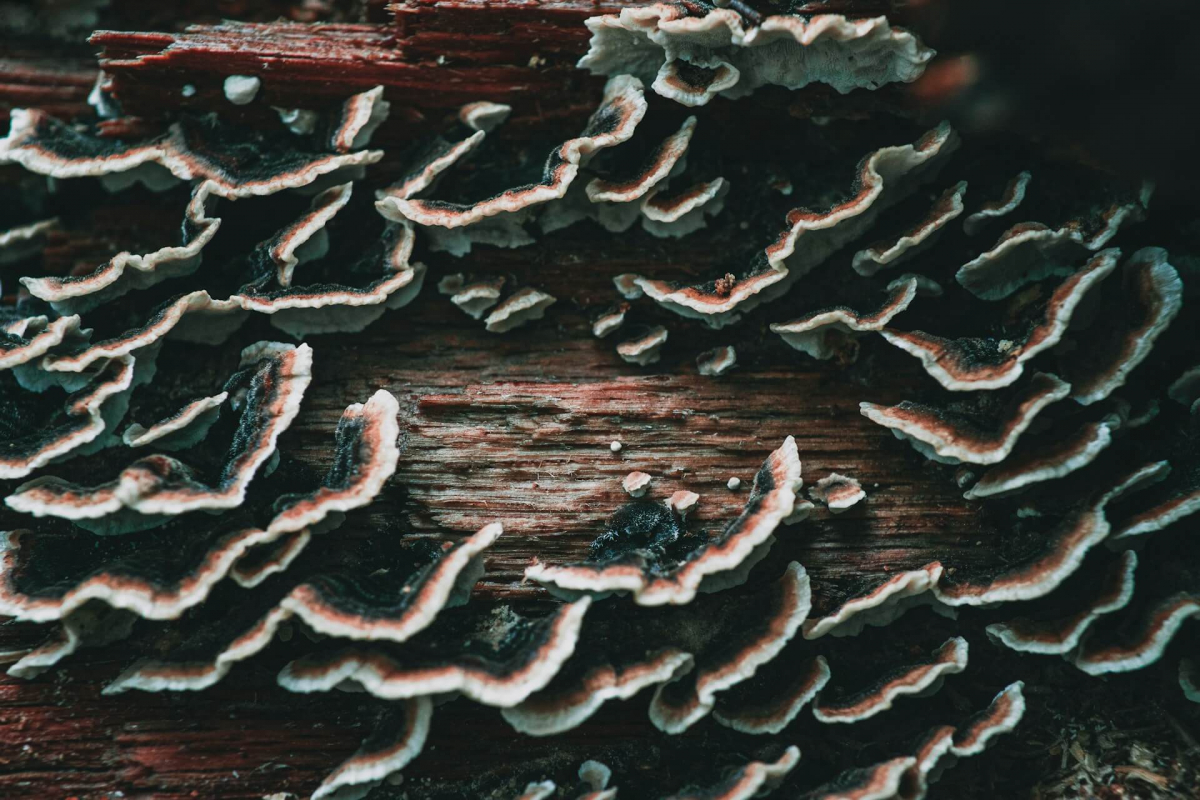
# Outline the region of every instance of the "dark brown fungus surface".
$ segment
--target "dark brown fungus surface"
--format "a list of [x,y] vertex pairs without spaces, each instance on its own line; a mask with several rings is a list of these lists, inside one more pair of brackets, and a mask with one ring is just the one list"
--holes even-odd
[[[501,525],[493,523],[458,543],[443,543],[430,548],[423,548],[414,543],[408,556],[414,563],[387,569],[387,575],[347,576],[319,576],[299,584],[281,603],[282,607],[294,613],[316,632],[333,637],[368,640],[404,641],[430,624],[441,608],[464,604],[471,588],[482,574],[482,553],[501,534]],[[396,578],[406,573],[405,566],[412,571],[397,587]]]
[[63,397],[61,407],[55,407],[46,395],[21,391],[16,376],[0,373],[1,396],[7,430],[0,442],[0,479],[21,478],[54,461],[101,448],[113,437],[113,428],[120,423],[128,407],[129,395],[135,384],[135,357],[123,356],[104,363],[88,380],[82,388]]
[[387,706],[382,712],[369,736],[365,738],[360,748],[330,773],[312,795],[312,800],[347,800],[364,797],[374,788],[404,768],[419,755],[425,744],[433,713],[433,701],[426,696]]
[[967,187],[967,182],[961,181],[942,193],[931,208],[927,216],[910,229],[889,240],[878,243],[856,253],[852,261],[852,267],[861,275],[870,276],[883,269],[898,265],[925,251],[935,243],[937,234],[950,222],[958,217],[964,209],[963,197]]
[[697,369],[699,374],[707,376],[720,376],[734,368],[737,363],[737,356],[735,348],[727,345],[702,352],[697,358]]
[[6,671],[8,675],[19,678],[34,678],[54,666],[80,649],[87,647],[98,647],[125,639],[131,634],[138,616],[126,610],[110,607],[98,601],[85,605],[62,618],[60,624],[43,643],[23,655]]
[[1136,615],[1126,617],[1124,631],[1095,633],[1086,639],[1072,659],[1073,663],[1086,673],[1094,675],[1135,670],[1157,661],[1178,630],[1187,620],[1200,617],[1200,598],[1194,593],[1181,592],[1164,600],[1149,608],[1138,608]]
[[630,307],[628,303],[621,303],[607,309],[594,319],[592,326],[593,335],[599,338],[604,338],[619,329],[624,323]]
[[618,356],[625,362],[642,366],[646,366],[657,363],[661,357],[661,351],[669,337],[669,332],[666,327],[659,325],[642,329],[635,335],[619,343],[616,348]]
[[798,563],[792,561],[781,578],[754,595],[750,604],[753,613],[727,614],[725,619],[738,618],[737,623],[697,648],[694,667],[657,688],[650,705],[649,716],[655,726],[667,733],[681,733],[713,710],[718,694],[752,677],[758,668],[774,659],[799,630],[811,607],[811,593],[808,576]]
[[880,213],[919,189],[922,184],[932,179],[958,144],[957,134],[944,122],[912,144],[880,148],[862,159],[855,174],[849,198],[819,210],[802,207],[788,211],[782,230],[746,264],[710,281],[695,283],[637,277],[634,282],[643,293],[665,308],[686,317],[696,318],[717,329],[735,322],[755,306],[782,296],[801,278],[872,227]]
[[926,659],[918,663],[895,668],[887,672],[868,687],[852,691],[823,689],[813,705],[813,713],[817,720],[826,723],[851,723],[866,719],[891,708],[895,700],[903,696],[928,694],[937,690],[946,675],[961,672],[967,668],[968,646],[966,639],[955,637],[938,648]]
[[313,538],[313,532],[307,529],[285,533],[274,539],[253,546],[237,560],[230,572],[230,576],[234,582],[245,588],[253,588],[271,576],[285,570],[307,549]]
[[467,156],[482,143],[487,133],[501,124],[512,110],[508,105],[477,101],[460,109],[456,128],[415,145],[406,158],[407,164],[405,174],[400,180],[378,193],[376,206],[384,216],[400,222],[405,217],[395,215],[393,200],[407,200],[432,187],[443,172]]
[[720,782],[714,785],[702,788],[689,788],[671,795],[663,800],[747,800],[768,794],[780,784],[796,766],[800,759],[800,749],[790,745],[777,760],[772,762],[753,761],[734,770]]
[[908,772],[916,766],[916,757],[899,757],[870,767],[852,769],[841,774],[831,782],[801,796],[806,800],[888,800],[898,795]]
[[151,445],[160,450],[181,450],[189,448],[203,439],[218,417],[220,409],[228,398],[228,392],[223,391],[215,395],[198,398],[187,403],[166,417],[147,426],[136,423],[131,424],[122,432],[122,440],[127,447],[136,448]]
[[97,539],[83,537],[63,523],[39,524],[38,531],[8,531],[2,544],[3,584],[0,588],[0,611],[20,619],[43,621],[60,619],[93,599],[153,619],[171,619],[204,600],[213,586],[225,577],[235,562],[255,544],[272,540],[275,535],[267,529],[253,526],[243,515],[233,514],[215,520],[180,517],[151,531]]
[[778,658],[762,668],[754,677],[721,694],[713,713],[714,720],[739,732],[758,735],[779,733],[786,728],[829,682],[831,675],[827,660],[818,654],[800,665],[793,659],[784,657]]
[[681,238],[706,226],[705,218],[720,213],[724,206],[724,199],[730,184],[723,178],[719,177],[712,180],[695,184],[678,191],[653,189],[641,202],[642,223],[645,230],[656,237],[663,238],[668,237]]
[[456,203],[433,200],[407,199],[392,195],[380,199],[380,210],[387,216],[399,215],[419,225],[454,228],[471,225],[499,214],[510,214],[563,197],[575,179],[581,166],[595,152],[628,140],[646,112],[646,105],[641,82],[627,75],[612,78],[607,85],[601,104],[580,136],[567,140],[551,152],[544,166],[541,178],[533,183],[508,189],[494,196],[472,203]]
[[39,517],[50,516],[77,521],[81,526],[110,534],[153,526],[168,517],[191,511],[234,508],[241,504],[250,483],[275,452],[278,437],[293,421],[311,379],[312,350],[306,345],[295,346],[262,341],[243,350],[240,369],[226,385],[231,407],[239,412],[236,437],[232,441],[215,485],[207,482],[184,463],[172,457],[160,455],[147,456],[125,468],[117,479],[87,487],[50,476],[25,483],[5,499],[11,509]]
[[[452,303],[474,319],[481,319],[485,313],[500,301],[502,290],[506,280],[504,276],[490,278],[470,279],[461,274],[454,274],[444,277],[438,284],[438,292],[450,297]],[[605,334],[596,334],[599,336],[604,335],[611,330],[605,326]],[[609,321],[608,325],[620,323]],[[600,325],[601,319],[595,324]]]
[[748,570],[762,555],[761,549],[768,546],[777,527],[791,514],[801,482],[801,467],[794,440],[790,436],[779,449],[773,452],[759,469],[743,512],[718,534],[710,537],[688,532],[678,514],[662,504],[643,501],[626,505],[610,521],[608,531],[592,542],[590,558],[583,563],[560,566],[538,563],[526,568],[526,577],[547,586],[553,593],[568,597],[587,595],[603,597],[616,593],[631,593],[638,605],[687,604],[701,591],[742,583]]
[[[384,544],[375,552],[386,555],[391,567],[381,568],[369,558],[358,556],[341,565],[331,565],[328,555],[319,554],[292,562],[286,574],[265,581],[243,601],[221,608],[207,606],[185,623],[185,640],[165,657],[142,659],[129,667],[104,689],[109,695],[130,690],[157,691],[201,690],[222,679],[234,665],[261,652],[290,620],[302,621],[315,634],[341,639],[403,642],[431,625],[443,609],[463,604],[482,571],[480,554],[500,533],[495,523],[456,545],[425,540]],[[243,590],[229,589],[233,595]]]
[[1131,601],[1123,608],[1098,619],[1086,631],[1079,646],[1068,658],[1073,664],[1090,675],[1126,672],[1141,669],[1160,660],[1190,620],[1200,619],[1200,594],[1197,590],[1197,570],[1194,555],[1195,531],[1185,526],[1177,526],[1142,543],[1138,569],[1137,588]]
[[1090,250],[1098,250],[1114,237],[1124,221],[1141,219],[1144,215],[1144,208],[1140,200],[1126,204],[1116,203],[1097,215],[1094,221],[1073,220],[1056,229],[1038,222],[1023,222],[1011,227],[1001,235],[994,246],[962,266],[956,273],[956,280],[971,293],[985,300],[998,300],[1009,296],[1025,285],[1053,276],[1071,274],[1075,269],[1073,265]]
[[474,605],[442,614],[437,627],[398,646],[378,643],[311,655],[288,664],[279,675],[279,684],[290,691],[305,693],[334,689],[346,682],[384,699],[398,699],[457,692],[486,705],[505,707],[516,705],[550,681],[574,651],[590,597],[560,605],[542,617],[526,617],[503,605],[486,610]]
[[858,167],[851,197],[822,212],[801,208],[790,211],[786,219],[786,229],[765,249],[772,268],[809,270],[818,262],[870,228],[880,213],[934,178],[946,160],[958,148],[959,139],[949,124],[944,122],[912,144],[881,148],[865,157]]
[[956,757],[967,757],[977,755],[985,750],[995,737],[1012,731],[1023,717],[1026,707],[1023,682],[1019,681],[1008,686],[996,695],[988,707],[959,727],[954,736],[951,751]]
[[881,582],[868,582],[836,606],[832,613],[820,618],[807,621],[804,625],[803,634],[806,639],[816,639],[826,635],[839,636],[856,636],[868,626],[883,626],[892,622],[914,606],[928,604],[932,601],[931,591],[945,571],[940,562],[933,562],[919,569],[901,572]]
[[495,306],[485,319],[485,327],[489,332],[502,333],[509,331],[528,323],[542,318],[546,310],[558,300],[554,297],[533,287],[526,287],[515,292]]
[[1006,460],[984,472],[982,476],[964,495],[965,499],[976,500],[1002,496],[1069,475],[1092,463],[1112,442],[1115,421],[1107,418],[1105,421],[1085,423],[1071,434],[1045,442],[1035,442],[1019,445]]
[[48,303],[59,313],[83,313],[136,289],[142,289],[172,278],[191,274],[199,268],[203,249],[217,235],[222,219],[210,215],[210,207],[217,202],[213,197],[214,184],[203,180],[196,187],[186,208],[179,243],[142,254],[120,252],[85,275],[22,277],[21,283],[31,295]]
[[915,763],[906,777],[897,796],[901,800],[922,800],[927,796],[930,784],[936,780],[948,765],[952,765],[953,757],[950,753],[952,745],[955,728],[949,725],[944,725],[933,729],[919,740],[913,752]]
[[884,330],[882,334],[887,341],[919,359],[924,369],[944,387],[954,391],[989,390],[1011,385],[1023,374],[1025,362],[1057,345],[1066,334],[1074,313],[1088,293],[1115,269],[1121,251],[1110,249],[1099,253],[1084,266],[1056,287],[1044,301],[1026,307],[1020,320],[999,334],[984,338],[976,337],[948,339],[917,331]]
[[1095,490],[1090,498],[1082,502],[1050,525],[1025,555],[998,568],[974,575],[965,574],[961,571],[952,576],[945,574],[931,590],[941,603],[952,606],[974,606],[1039,598],[1051,592],[1079,569],[1089,551],[1108,537],[1112,528],[1106,513],[1109,503],[1130,492],[1136,491],[1153,479],[1161,468],[1161,464],[1152,464],[1135,470],[1112,484]]
[[276,280],[281,287],[290,287],[295,268],[301,263],[328,251],[328,240],[324,230],[326,225],[351,199],[353,183],[346,183],[326,190],[315,197],[310,209],[285,228],[277,232],[267,246],[270,259],[276,266]]
[[547,687],[502,714],[519,731],[539,736],[561,733],[583,723],[610,699],[627,699],[646,687],[657,687],[649,712],[654,724],[670,733],[682,732],[708,714],[719,694],[752,677],[759,668],[771,663],[795,635],[809,608],[808,577],[794,561],[780,579],[749,593],[740,592],[705,595],[685,608],[638,609],[626,602],[608,602],[594,608],[581,633],[577,650]]
[[[1132,551],[1126,551],[1106,565],[1103,573],[1098,576],[1091,572],[1080,573],[1081,579],[1067,582],[1050,598],[1051,602],[1061,594],[1065,594],[1061,601],[1070,609],[1065,615],[1053,609],[1037,618],[1015,618],[1003,623],[990,624],[987,628],[988,637],[1012,649],[1022,652],[1063,655],[1074,649],[1092,623],[1102,616],[1123,609],[1133,597],[1137,555]],[[1086,583],[1079,585],[1085,577]]]
[[[278,283],[265,257],[275,240],[262,243],[250,257],[245,269],[251,278],[223,303],[240,310],[268,315],[272,325],[297,338],[336,332],[358,332],[382,316],[386,310],[400,308],[411,302],[421,290],[426,270],[423,264],[409,262],[414,246],[414,231],[409,223],[384,225],[382,231],[368,227],[366,248],[351,231],[339,229],[336,234],[338,241],[327,254],[304,264],[298,277],[285,286]],[[374,221],[374,216],[359,214],[346,225],[353,225],[361,220]]]
[[690,116],[683,122],[678,131],[664,139],[631,174],[592,179],[586,186],[587,198],[593,202],[625,203],[640,199],[672,173],[684,158],[696,127],[696,117]]
[[1011,214],[1024,202],[1032,175],[1031,171],[1022,171],[1009,181],[999,198],[983,203],[978,209],[964,218],[963,229],[969,235],[976,235],[991,221]]
[[0,369],[7,370],[29,363],[70,339],[79,335],[80,319],[78,315],[65,316],[53,319],[44,315],[5,320],[0,335]]
[[863,312],[844,306],[819,309],[786,323],[772,323],[771,331],[778,334],[792,347],[818,359],[829,359],[839,354],[843,348],[841,341],[845,334],[880,331],[896,316],[909,307],[917,293],[917,283],[914,278],[890,289],[882,303],[872,310]]
[[1103,315],[1105,329],[1093,338],[1092,330],[1084,333],[1089,338],[1087,359],[1064,359],[1064,375],[1072,384],[1072,397],[1081,404],[1093,404],[1108,397],[1115,390],[1125,384],[1133,370],[1147,358],[1155,342],[1164,332],[1181,309],[1183,300],[1183,285],[1178,273],[1167,261],[1167,252],[1160,248],[1144,248],[1132,254],[1122,265],[1120,298],[1110,312]]
[[824,504],[834,513],[839,513],[855,505],[866,498],[866,493],[857,479],[834,472],[819,480],[809,491],[810,496],[815,500]]
[[[1007,458],[1021,437],[1045,407],[1070,396],[1071,386],[1055,376],[1038,372],[1022,385],[1013,389],[998,410],[988,417],[972,409],[956,410],[907,401],[888,408],[868,402],[860,403],[861,413],[878,424],[890,429],[897,438],[909,441],[918,452],[930,459],[947,463],[995,464]],[[994,408],[995,403],[984,399],[979,406]]]
[[63,619],[92,601],[131,611],[146,619],[175,619],[186,610],[202,603],[242,557],[253,549],[299,531],[324,530],[340,524],[343,512],[369,503],[396,466],[396,406],[389,394],[381,393],[365,406],[351,406],[338,431],[339,462],[313,491],[300,493],[279,487],[297,486],[297,477],[281,467],[265,478],[245,502],[220,517],[197,512],[171,516],[153,529],[114,536],[92,537],[62,519],[39,520],[36,529],[5,531],[0,568],[0,612],[22,619],[37,622]]
[[730,64],[714,59],[713,60],[675,61],[664,63],[652,84],[652,88],[657,94],[689,107],[705,105],[714,97],[736,85],[740,78],[740,72]]
[[502,710],[505,719],[516,731],[533,736],[547,736],[573,729],[587,720],[608,700],[626,700],[646,688],[664,683],[693,665],[693,655],[676,647],[664,647],[648,651],[643,643],[633,644],[620,637],[605,649],[600,644],[599,637],[585,636],[571,659],[547,686],[519,704]]
[[[0,141],[0,156],[33,172],[57,178],[105,176],[115,188],[140,180],[151,186],[164,186],[175,180],[207,179],[211,194],[229,198],[269,195],[279,191],[306,186],[325,175],[376,163],[382,156],[382,151],[359,150],[341,153],[317,136],[290,139],[285,147],[252,129],[243,128],[208,117],[181,117],[164,136],[142,142],[127,143],[80,131],[37,110],[14,109],[9,135]],[[361,106],[361,99],[356,96],[347,101],[348,106]]]

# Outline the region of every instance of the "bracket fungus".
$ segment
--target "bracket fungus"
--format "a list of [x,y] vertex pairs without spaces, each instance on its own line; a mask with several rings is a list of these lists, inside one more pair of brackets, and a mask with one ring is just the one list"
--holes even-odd
[[104,362],[81,389],[64,396],[61,408],[53,408],[49,415],[38,411],[45,408],[44,396],[23,392],[13,384],[19,383],[19,377],[0,376],[5,385],[4,404],[6,414],[26,423],[35,430],[17,432],[0,442],[0,480],[26,477],[39,468],[62,458],[101,448],[125,415],[135,379],[136,359],[127,355]]
[[495,306],[485,319],[485,327],[490,332],[503,333],[542,318],[546,310],[557,301],[555,297],[532,287],[526,287],[515,292]]
[[1066,335],[1074,313],[1089,293],[1115,269],[1121,251],[1110,249],[1100,253],[1058,286],[1044,301],[1023,309],[1023,317],[1008,330],[988,338],[945,339],[919,331],[905,332],[886,328],[881,334],[888,342],[919,359],[924,369],[944,387],[953,391],[968,391],[996,389],[1012,384],[1023,374],[1024,363],[1058,344]]
[[1112,562],[1098,581],[1091,575],[1087,575],[1089,585],[1081,591],[1067,583],[1073,590],[1066,599],[1069,604],[1077,607],[1064,616],[1052,616],[1045,614],[1039,619],[1019,618],[987,626],[987,632],[990,638],[1014,650],[1044,654],[1066,654],[1073,651],[1091,624],[1102,616],[1122,609],[1129,603],[1133,595],[1137,555],[1132,551],[1125,551],[1120,558]]
[[290,691],[304,693],[327,691],[345,684],[356,685],[379,698],[400,699],[455,692],[463,694],[480,703],[504,708],[514,706],[548,683],[574,650],[590,599],[586,597],[557,607],[551,614],[540,617],[525,617],[502,605],[485,612],[472,607],[447,611],[433,635],[418,634],[399,647],[383,643],[308,656],[288,664],[278,676],[279,684]]
[[622,481],[622,488],[632,497],[639,498],[643,496],[647,491],[652,478],[649,474],[639,471],[635,471],[628,474]]
[[843,692],[834,698],[828,687],[822,690],[813,705],[813,714],[818,721],[826,723],[854,723],[890,709],[897,698],[907,695],[927,694],[937,690],[945,675],[961,672],[967,668],[968,643],[960,637],[950,640],[935,650],[927,660],[917,664],[898,667],[888,672],[869,687],[852,692]]
[[[360,125],[355,113],[360,101],[355,96],[343,106],[340,123],[328,141],[315,134],[303,142],[310,149],[289,152],[271,148],[268,139],[252,129],[242,129],[212,118],[183,117],[163,136],[136,143],[106,140],[90,132],[81,132],[38,110],[14,109],[9,135],[0,141],[0,157],[30,171],[60,179],[88,176],[107,177],[114,188],[140,180],[151,186],[163,186],[179,180],[207,179],[211,193],[230,199],[264,195],[312,184],[316,179],[378,162],[383,152],[360,149],[343,152],[330,144],[346,140],[342,133]],[[247,147],[247,139],[258,146]]]
[[195,633],[167,658],[144,659],[132,665],[104,689],[109,695],[135,689],[146,691],[202,690],[224,677],[235,664],[255,655],[269,644],[283,624],[294,618],[318,635],[350,640],[404,642],[431,625],[443,609],[463,604],[482,572],[480,554],[499,536],[501,526],[492,523],[459,544],[395,547],[387,549],[395,565],[387,571],[405,575],[396,589],[389,574],[385,580],[373,565],[350,564],[340,568],[326,566],[316,569],[304,564],[290,564],[286,575],[256,589],[249,600],[217,620],[194,621]]
[[1074,220],[1057,229],[1038,222],[1024,222],[1011,227],[1001,235],[993,247],[960,267],[955,276],[958,282],[971,293],[985,300],[1004,299],[1025,285],[1053,276],[1073,273],[1071,264],[1082,254],[1100,249],[1115,236],[1121,224],[1128,219],[1140,219],[1143,211],[1139,202],[1125,205],[1115,204],[1100,215],[1101,223],[1094,228],[1086,228],[1082,222]]
[[481,319],[485,313],[499,302],[505,279],[501,277],[468,282],[462,274],[447,275],[438,284],[439,292],[449,296],[452,303],[474,319]]
[[805,207],[793,208],[785,214],[784,227],[746,265],[708,282],[698,283],[659,280],[643,277],[634,278],[634,284],[655,302],[680,315],[700,319],[715,329],[734,323],[754,307],[782,296],[800,279],[870,228],[882,212],[917,190],[924,182],[931,181],[958,145],[958,137],[948,124],[942,123],[912,144],[880,148],[863,158],[856,171],[849,198],[818,211]]
[[656,363],[661,359],[661,350],[670,335],[668,329],[660,325],[645,329],[640,334],[620,342],[616,349],[620,358],[628,363],[644,366]]
[[611,79],[606,86],[600,107],[592,116],[587,127],[578,137],[567,140],[551,152],[544,165],[540,179],[533,183],[508,189],[485,199],[470,203],[414,199],[391,194],[380,200],[380,211],[393,219],[398,215],[419,225],[452,228],[468,226],[499,214],[512,214],[537,205],[563,198],[583,165],[595,152],[628,140],[647,110],[640,80],[625,74]]
[[1004,191],[998,199],[983,203],[977,211],[973,212],[964,218],[963,229],[969,235],[976,235],[991,219],[997,219],[1012,213],[1021,205],[1025,198],[1032,175],[1031,171],[1025,170],[1018,174],[1006,184]]
[[713,710],[718,694],[753,676],[759,667],[775,658],[799,630],[811,607],[811,593],[808,577],[802,566],[793,561],[786,569],[782,577],[753,596],[753,615],[748,618],[735,612],[745,610],[744,606],[732,612],[737,626],[703,642],[696,650],[694,666],[656,688],[649,710],[650,721],[666,733],[681,733]]
[[878,424],[890,429],[897,438],[908,440],[918,452],[931,459],[948,463],[995,464],[1007,458],[1021,437],[1045,407],[1068,397],[1071,386],[1051,374],[1038,373],[1022,386],[1015,389],[1001,408],[997,419],[990,419],[969,411],[961,412],[905,401],[893,407],[884,407],[868,402],[860,403],[862,414]]
[[843,601],[831,614],[805,622],[803,635],[807,639],[816,639],[826,635],[841,636],[856,636],[866,627],[887,625],[902,615],[915,604],[927,604],[930,600],[929,593],[945,571],[940,563],[934,562],[920,569],[902,572],[880,583],[870,584]]
[[391,775],[399,772],[419,755],[428,736],[433,710],[433,701],[427,697],[420,697],[389,708],[382,713],[373,730],[356,752],[328,775],[312,795],[312,800],[344,800],[355,797],[364,797],[376,786],[380,785]]
[[644,501],[623,506],[610,520],[608,530],[592,542],[589,560],[576,564],[558,565],[535,563],[525,570],[526,577],[567,598],[585,595],[604,597],[614,593],[631,593],[639,605],[687,604],[708,586],[736,585],[745,580],[744,572],[765,554],[762,548],[769,547],[775,530],[791,513],[801,483],[801,466],[793,437],[788,437],[780,448],[773,452],[759,469],[742,513],[714,536],[707,537],[689,533],[673,508]]
[[686,153],[697,124],[696,116],[689,116],[684,121],[677,132],[667,137],[642,161],[637,170],[625,175],[593,179],[586,186],[587,198],[593,202],[605,202],[626,203],[641,199],[658,184],[668,178],[681,162]]
[[851,265],[860,275],[871,275],[885,268],[900,264],[925,250],[935,242],[935,235],[945,226],[960,215],[964,209],[963,197],[967,187],[967,181],[961,181],[945,191],[937,200],[926,217],[918,222],[915,226],[892,239],[874,245],[855,254]]
[[890,288],[888,294],[880,305],[870,311],[863,312],[844,306],[816,310],[786,323],[772,323],[770,330],[780,335],[790,346],[815,358],[823,360],[833,358],[846,350],[845,335],[882,330],[893,318],[909,307],[917,293],[917,283],[915,279],[910,280]]
[[294,346],[262,341],[243,350],[240,369],[226,385],[231,407],[240,412],[236,432],[214,485],[204,482],[184,463],[169,456],[151,455],[128,466],[113,480],[89,486],[77,484],[52,477],[38,478],[19,487],[4,501],[11,509],[38,517],[51,516],[74,521],[98,532],[118,533],[152,527],[166,518],[191,511],[232,508],[241,505],[250,482],[275,453],[276,441],[294,419],[311,378],[312,353],[307,345]]
[[173,450],[187,449],[202,440],[217,419],[220,410],[230,395],[226,390],[215,395],[199,398],[189,402],[168,416],[146,427],[134,422],[122,432],[122,441],[130,448],[143,447],[152,444],[158,449]]
[[592,36],[588,51],[577,66],[599,75],[632,74],[651,84],[658,94],[690,106],[704,105],[716,96],[741,97],[766,84],[798,89],[813,83],[826,83],[842,94],[857,88],[877,88],[890,82],[910,82],[922,75],[926,63],[934,54],[912,33],[890,25],[885,17],[850,19],[838,14],[820,14],[811,17],[783,14],[754,19],[747,30],[745,18],[735,10],[703,3],[656,3],[586,20]]
[[866,494],[858,480],[835,472],[819,480],[809,490],[810,497],[824,504],[832,513],[839,513],[848,509],[865,499]]

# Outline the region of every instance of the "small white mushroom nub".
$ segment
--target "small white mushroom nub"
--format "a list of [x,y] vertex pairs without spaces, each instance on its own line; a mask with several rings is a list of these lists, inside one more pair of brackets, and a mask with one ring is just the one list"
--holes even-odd
[[734,346],[723,346],[703,352],[697,358],[698,373],[705,376],[719,376],[733,368],[736,364],[736,352]]
[[840,513],[861,501],[866,495],[859,482],[854,478],[834,472],[821,479],[809,491],[811,497],[815,500],[823,503],[834,513]]
[[636,498],[641,497],[645,494],[652,479],[649,474],[639,471],[635,471],[630,473],[623,479],[622,484],[625,491],[631,496]]
[[622,448],[622,443],[615,440],[610,443],[609,448],[611,452],[616,453],[620,452]]
[[693,508],[699,500],[699,494],[686,490],[679,490],[672,494],[667,501],[668,507],[681,514],[685,514]]
[[223,85],[225,97],[232,103],[236,105],[246,105],[253,101],[261,85],[261,81],[257,76],[233,75],[226,78]]
[[581,781],[589,786],[593,792],[600,792],[607,788],[612,774],[611,769],[604,764],[594,760],[589,760],[582,763],[578,771],[578,776]]
[[729,490],[735,491],[739,489],[741,485],[741,479],[735,476],[729,478],[726,485]]

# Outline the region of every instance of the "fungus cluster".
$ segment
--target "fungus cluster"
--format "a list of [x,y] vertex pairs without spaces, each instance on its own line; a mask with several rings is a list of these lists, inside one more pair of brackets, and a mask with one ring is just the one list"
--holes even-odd
[[[611,800],[622,786],[636,798],[736,800],[803,785],[812,800],[922,798],[946,769],[1014,729],[1027,709],[1022,681],[975,680],[993,700],[971,716],[939,691],[995,652],[1059,656],[1088,676],[1136,670],[1158,661],[1200,608],[1199,575],[1184,530],[1200,507],[1200,387],[1194,331],[1180,324],[1194,295],[1168,251],[1151,245],[1123,253],[1122,227],[1148,216],[1148,191],[1111,184],[1075,203],[1062,202],[1032,164],[988,163],[947,124],[855,150],[857,162],[793,155],[786,164],[731,153],[715,109],[758,88],[826,84],[840,94],[918,79],[934,52],[886,18],[757,13],[734,4],[660,3],[588,19],[591,42],[578,67],[608,77],[593,113],[566,138],[547,122],[540,151],[505,138],[510,106],[484,100],[464,105],[438,130],[391,153],[367,147],[391,109],[377,86],[321,112],[284,111],[273,131],[211,115],[180,114],[165,130],[126,142],[34,109],[14,109],[0,161],[63,187],[91,181],[106,192],[160,191],[179,230],[159,246],[121,251],[89,269],[32,271],[0,305],[0,370],[6,527],[0,539],[0,614],[54,626],[46,641],[12,664],[10,675],[32,678],[82,649],[126,641],[137,654],[104,693],[206,690],[277,641],[297,640],[275,681],[296,694],[355,691],[379,701],[380,713],[360,747],[311,794],[314,799],[364,797],[406,769],[423,750],[440,704],[459,698],[495,709],[513,732],[554,737],[582,726],[605,706],[647,694],[646,724],[663,753],[722,748],[705,774],[666,786],[635,771],[588,760],[568,787],[521,763],[503,780],[481,773],[477,796]],[[576,560],[547,554],[524,567],[535,604],[472,597],[500,524],[452,540],[377,530],[357,547],[330,534],[382,495],[400,460],[400,401],[383,388],[341,413],[324,476],[315,475],[283,447],[321,364],[321,334],[355,334],[418,298],[428,269],[413,254],[470,263],[439,278],[437,291],[486,331],[503,335],[578,303],[490,270],[479,254],[533,246],[574,225],[644,239],[649,257],[612,281],[615,295],[589,309],[584,327],[617,370],[671,369],[675,349],[695,341],[695,372],[717,380],[768,346],[852,375],[846,385],[885,447],[956,486],[996,533],[1003,557],[983,565],[958,553],[850,578],[824,575],[783,554],[810,534],[798,443],[791,435],[765,457],[737,510],[714,522],[688,488],[657,496],[672,466],[642,463],[619,482],[627,498]],[[885,719],[898,729],[822,786],[797,778],[802,724],[863,731]],[[847,474],[828,472],[807,494],[841,522],[867,519],[888,497]],[[24,269],[65,221],[30,212],[0,233],[0,263]],[[683,243],[719,253],[722,267],[702,275],[670,258]],[[263,82],[247,74],[222,83],[229,103],[253,108]],[[220,364],[181,378],[195,345],[209,345]],[[1177,663],[1183,696],[1198,699],[1195,658]],[[940,725],[910,731],[907,712],[930,705]],[[707,723],[713,742],[678,736]],[[892,369],[904,394],[879,388]],[[616,437],[602,460],[624,459]]]

